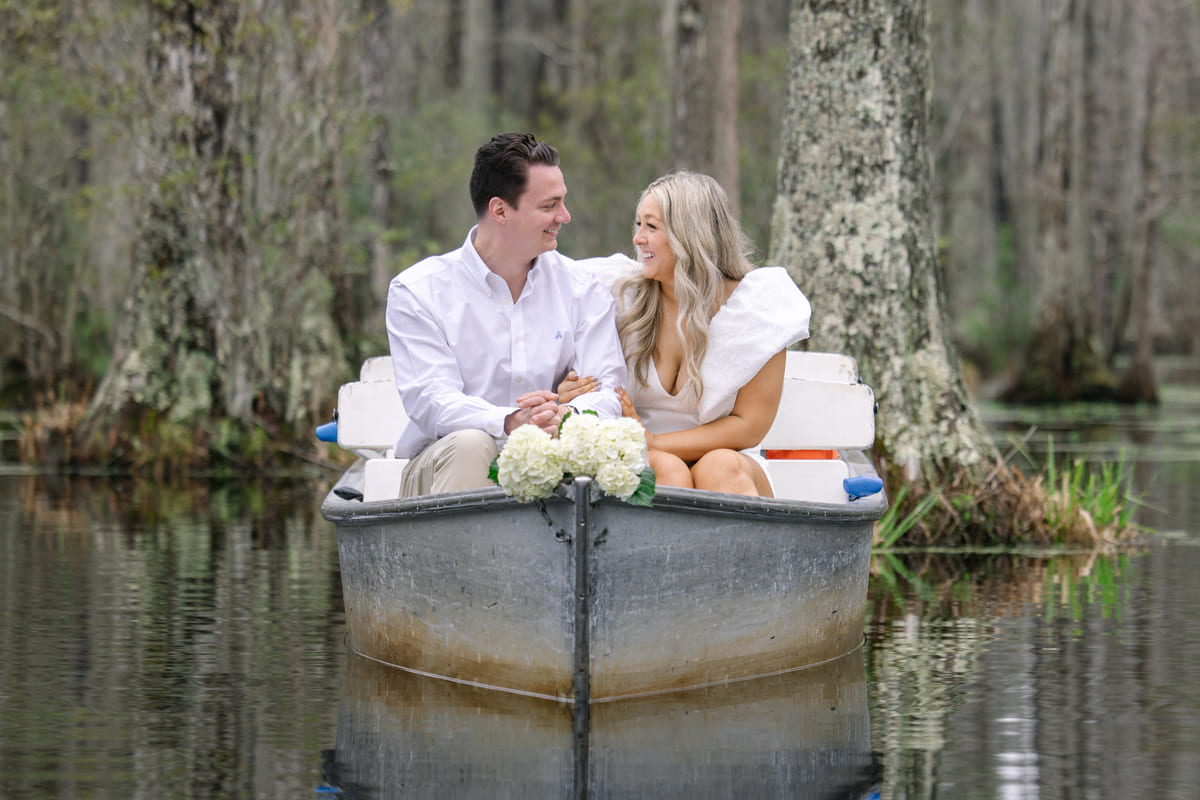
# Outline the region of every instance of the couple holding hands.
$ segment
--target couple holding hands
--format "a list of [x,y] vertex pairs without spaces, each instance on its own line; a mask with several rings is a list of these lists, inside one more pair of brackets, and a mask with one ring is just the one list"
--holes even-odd
[[808,336],[809,303],[783,268],[751,266],[750,246],[718,183],[706,175],[683,171],[667,174],[648,185],[637,204],[633,228],[634,260],[622,255],[576,260],[557,252],[557,235],[570,218],[557,150],[526,133],[498,134],[477,151],[469,190],[478,220],[460,249],[424,259],[395,276],[389,288],[386,321],[396,382],[410,421],[396,444],[395,456],[412,459],[404,472],[402,494],[406,497],[491,486],[487,469],[510,432],[528,423],[554,434],[565,412],[591,410],[603,417],[630,416],[642,422],[657,484],[772,497],[770,481],[757,447],[774,421],[782,390],[786,347]]

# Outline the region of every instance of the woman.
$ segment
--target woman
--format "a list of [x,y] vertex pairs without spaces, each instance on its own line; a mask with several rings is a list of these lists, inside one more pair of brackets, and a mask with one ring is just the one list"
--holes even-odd
[[[749,260],[750,246],[719,184],[709,176],[683,171],[657,178],[643,193],[637,206],[633,236],[637,264],[619,256],[626,273],[612,285],[618,301],[618,328],[629,371],[630,386],[618,389],[625,415],[638,418],[645,428],[650,460],[658,484],[750,495],[774,496],[758,447],[774,420],[781,394],[787,346],[808,336],[809,303],[782,267],[753,268]],[[593,378],[580,378],[572,371],[558,390],[562,404],[597,385]],[[614,268],[613,258],[586,261],[594,269]]]

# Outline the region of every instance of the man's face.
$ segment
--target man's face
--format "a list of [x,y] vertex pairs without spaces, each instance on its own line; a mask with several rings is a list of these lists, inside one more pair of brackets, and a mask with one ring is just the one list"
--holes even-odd
[[509,222],[510,244],[531,260],[541,253],[556,249],[559,229],[572,219],[565,205],[566,186],[559,166],[530,165],[526,187],[515,208],[510,207]]

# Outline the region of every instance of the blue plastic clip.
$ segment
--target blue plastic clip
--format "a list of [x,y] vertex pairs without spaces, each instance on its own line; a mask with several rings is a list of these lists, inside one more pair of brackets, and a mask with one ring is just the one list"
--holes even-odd
[[337,422],[333,421],[317,426],[315,430],[317,439],[324,442],[328,442],[337,443]]
[[843,487],[851,501],[877,493],[883,489],[883,482],[879,477],[859,476],[843,479]]

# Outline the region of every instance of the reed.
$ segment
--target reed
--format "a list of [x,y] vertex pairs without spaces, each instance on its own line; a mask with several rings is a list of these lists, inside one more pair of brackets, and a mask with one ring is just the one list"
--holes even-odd
[[925,486],[905,483],[894,472],[887,474],[891,506],[875,527],[875,549],[879,552],[901,547],[1051,545],[1088,548],[1110,546],[1132,538],[1141,530],[1134,520],[1134,511],[1141,503],[1131,492],[1131,473],[1123,452],[1117,462],[1089,463],[1078,458],[1063,468],[1057,463],[1052,445],[1041,473],[1030,478],[1009,463],[1012,454],[998,461],[996,468],[982,486],[961,485],[953,480],[943,485]]
[[1074,459],[1069,466],[1060,469],[1054,456],[1053,443],[1051,438],[1046,465],[1046,519],[1055,540],[1064,543],[1077,543],[1081,541],[1114,542],[1133,527],[1132,512],[1141,502],[1130,493],[1130,475],[1123,450],[1116,462],[1104,462],[1091,469],[1082,459]]

